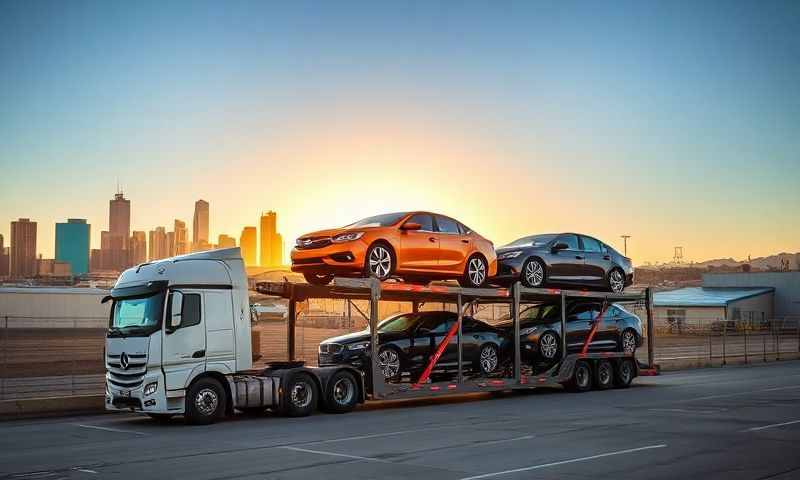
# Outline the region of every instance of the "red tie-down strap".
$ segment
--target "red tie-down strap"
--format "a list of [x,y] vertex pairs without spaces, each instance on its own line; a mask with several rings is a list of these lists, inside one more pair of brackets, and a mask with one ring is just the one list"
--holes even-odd
[[586,354],[591,343],[608,308],[608,302],[604,300],[603,306],[599,315],[594,321],[594,323],[585,341],[581,351],[581,356]]
[[428,365],[421,375],[418,381],[414,386],[417,387],[421,384],[427,381],[434,367],[443,353],[453,336],[457,333],[460,323],[460,319],[454,323],[441,343],[437,347],[436,351],[432,357],[431,357]]

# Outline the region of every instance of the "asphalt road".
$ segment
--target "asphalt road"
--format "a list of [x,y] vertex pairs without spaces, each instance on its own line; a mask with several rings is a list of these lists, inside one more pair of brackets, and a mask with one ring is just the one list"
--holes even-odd
[[550,389],[493,398],[474,396],[446,402],[440,400],[363,409],[346,415],[319,414],[309,418],[239,417],[212,426],[188,427],[177,421],[161,426],[146,418],[127,414],[20,421],[0,423],[0,479],[43,479],[190,478],[194,480],[239,478],[322,479],[514,479],[651,478],[800,479],[800,361],[688,371],[637,379],[631,389],[572,394]]

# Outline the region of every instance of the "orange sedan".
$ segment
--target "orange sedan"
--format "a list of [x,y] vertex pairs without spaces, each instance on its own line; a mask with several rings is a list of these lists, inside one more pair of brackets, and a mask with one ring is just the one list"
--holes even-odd
[[310,284],[323,285],[329,283],[335,275],[346,276],[373,276],[382,281],[394,276],[408,280],[425,282],[435,279],[457,279],[462,286],[469,287],[483,286],[487,278],[495,275],[497,267],[495,251],[492,243],[461,223],[447,216],[422,211],[384,214],[367,218],[341,228],[317,231],[304,235],[297,239],[295,248],[291,251],[292,271],[302,273]]

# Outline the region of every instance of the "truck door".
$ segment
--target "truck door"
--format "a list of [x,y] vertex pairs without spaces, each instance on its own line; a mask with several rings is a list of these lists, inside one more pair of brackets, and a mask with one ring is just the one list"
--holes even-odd
[[[206,332],[203,319],[202,296],[200,291],[183,290],[169,294],[167,306],[167,314],[164,329],[162,352],[163,357],[162,364],[165,373],[167,390],[184,389],[194,369],[205,370],[206,352]],[[180,313],[173,312],[173,299],[176,295],[182,297]],[[171,326],[179,319],[177,326]]]

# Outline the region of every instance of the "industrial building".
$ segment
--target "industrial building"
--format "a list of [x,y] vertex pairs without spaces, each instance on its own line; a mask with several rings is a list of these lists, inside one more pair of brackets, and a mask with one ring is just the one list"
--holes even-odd
[[655,318],[657,327],[677,327],[690,326],[703,327],[724,321],[743,321],[752,324],[760,324],[772,319],[774,315],[773,309],[775,288],[769,287],[687,287],[680,289],[655,293],[653,300]]

